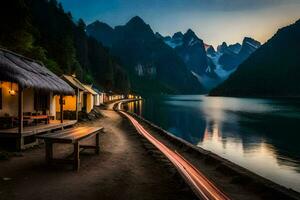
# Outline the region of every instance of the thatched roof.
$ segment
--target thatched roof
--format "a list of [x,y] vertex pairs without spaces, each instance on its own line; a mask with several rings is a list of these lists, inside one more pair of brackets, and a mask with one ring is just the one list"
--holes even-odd
[[87,91],[93,95],[98,95],[98,93],[92,89],[92,87],[88,85],[83,85]]
[[101,92],[98,88],[92,87],[92,88],[96,93],[101,94],[99,93],[103,93],[105,92]]
[[75,89],[78,89],[82,91],[87,91],[84,86],[76,77],[68,75],[62,75],[62,78]]
[[72,87],[71,87],[64,81],[49,70],[41,63],[39,62],[22,56],[7,50],[0,49],[0,80],[3,81],[15,82],[16,83],[23,88],[32,88],[43,91],[49,92],[53,92],[56,94],[74,95],[74,91]]
[[87,93],[91,93],[92,95],[96,95],[98,94],[93,88],[92,90],[92,86],[91,86],[84,84],[77,79],[76,77],[68,75],[63,75],[62,78],[71,85],[74,89],[78,89]]

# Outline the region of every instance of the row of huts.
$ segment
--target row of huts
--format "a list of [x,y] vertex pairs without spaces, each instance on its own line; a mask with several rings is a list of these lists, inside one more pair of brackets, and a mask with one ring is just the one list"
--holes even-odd
[[[17,146],[21,147],[24,142],[24,137],[39,133],[39,132],[52,130],[54,128],[67,126],[77,122],[79,112],[88,113],[92,111],[94,107],[106,102],[124,98],[125,96],[116,94],[106,93],[90,85],[85,84],[79,81],[75,76],[69,75],[64,75],[59,77],[46,68],[42,63],[25,57],[4,49],[0,49],[0,137],[16,137],[19,141]],[[45,120],[45,126],[35,126],[40,128],[38,129],[27,124],[34,122]],[[64,112],[73,113],[72,118],[64,122]]]

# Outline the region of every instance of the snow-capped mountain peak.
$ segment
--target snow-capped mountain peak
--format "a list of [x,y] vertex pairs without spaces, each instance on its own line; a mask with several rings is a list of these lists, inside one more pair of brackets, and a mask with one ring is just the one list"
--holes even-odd
[[188,44],[190,46],[194,46],[194,45],[199,43],[199,40],[195,39],[196,38],[191,38]]
[[212,65],[212,67],[208,66],[207,59],[207,57],[203,40],[198,37],[195,33],[195,32],[190,29],[189,29],[183,34],[180,32],[175,33],[172,37],[166,37],[164,38],[164,42],[174,49],[177,53],[182,59],[186,65],[188,69],[199,76],[202,76],[204,73],[208,76],[214,76],[214,70]]
[[240,63],[241,63],[248,57],[258,48],[260,47],[260,43],[257,41],[249,37],[245,37],[242,44],[238,43],[228,44],[224,42],[215,49],[212,45],[205,44],[195,33],[195,32],[190,29],[184,33],[180,32],[175,33],[172,37],[168,36],[167,37],[163,37],[163,41],[169,46],[174,49],[177,53],[182,59],[188,68],[208,90],[227,79],[229,75],[235,71]]

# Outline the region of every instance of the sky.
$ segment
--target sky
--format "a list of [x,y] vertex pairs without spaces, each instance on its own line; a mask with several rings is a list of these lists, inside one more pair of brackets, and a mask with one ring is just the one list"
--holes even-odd
[[206,43],[216,46],[220,44],[224,41],[230,44],[242,41],[245,36],[251,37],[263,43],[275,34],[278,29],[289,24],[293,23],[300,18],[300,0],[60,0],[65,10],[70,11],[75,19],[82,18],[88,24],[96,20],[107,23],[112,26],[121,25],[125,24],[131,18],[137,15],[144,19],[145,22],[151,26],[154,31],[166,36],[179,31],[184,32],[190,28]]

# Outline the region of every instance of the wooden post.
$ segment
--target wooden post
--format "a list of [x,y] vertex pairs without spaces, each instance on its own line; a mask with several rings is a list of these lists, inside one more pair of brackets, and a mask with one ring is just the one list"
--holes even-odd
[[77,171],[79,171],[80,161],[80,156],[79,158],[80,151],[80,147],[78,142],[74,143],[74,167],[73,169]]
[[53,157],[53,143],[51,142],[47,142],[46,140],[46,146],[45,151],[46,157],[45,155],[46,159],[46,163],[48,164],[51,164]]
[[76,99],[76,120],[78,120],[78,109],[79,105],[77,104],[79,104],[79,100],[80,96],[79,98],[80,95],[79,88],[77,88]]
[[96,135],[96,142],[95,140],[96,144],[95,146],[96,146],[95,152],[98,156],[100,153],[100,134],[99,131]]
[[63,122],[63,95],[60,95],[60,101],[59,99],[60,105],[60,120],[62,124]]
[[23,135],[22,137],[23,129],[23,88],[19,86],[18,89],[18,134],[19,134],[17,139],[17,143],[16,144],[17,150],[21,150],[23,145]]
[[20,135],[23,131],[23,87],[22,89],[19,85],[18,98],[18,121],[19,123],[18,132]]

